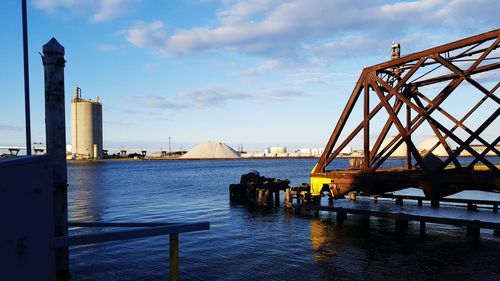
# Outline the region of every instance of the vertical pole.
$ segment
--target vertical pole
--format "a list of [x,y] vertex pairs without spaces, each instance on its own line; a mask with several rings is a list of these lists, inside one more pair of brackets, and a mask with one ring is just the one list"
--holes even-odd
[[289,207],[292,202],[292,197],[291,193],[290,188],[286,188],[285,190],[285,194],[284,199],[285,207]]
[[263,189],[256,189],[258,194],[257,204],[260,206],[262,206],[264,203],[265,194],[265,190]]
[[369,142],[369,90],[367,81],[365,79],[364,88],[364,162],[363,166],[365,170],[369,168],[370,159]]
[[337,226],[341,226],[343,225],[346,218],[347,218],[347,214],[343,212],[337,212],[336,215]]
[[409,105],[407,103],[406,108],[406,129],[408,140],[406,152],[407,163],[407,167],[408,169],[412,169],[411,156],[411,152],[409,144],[411,141],[410,126],[411,128],[411,109]]
[[267,189],[265,191],[265,196],[264,205],[269,206],[271,206],[272,202],[271,190]]
[[169,157],[171,157],[171,137],[169,137]]
[[406,233],[408,229],[408,220],[403,218],[402,219],[398,218],[396,218],[395,221],[395,225],[396,233],[402,235],[406,234]]
[[431,199],[431,207],[438,208],[439,208],[440,204],[439,200],[433,199]]
[[479,227],[475,227],[467,226],[466,229],[466,238],[474,242],[479,242],[480,238],[480,229]]
[[275,195],[274,193],[275,197],[275,206],[279,206],[280,204],[280,189],[275,187],[274,191]]
[[169,235],[170,261],[170,273],[169,273],[171,281],[178,281],[179,279],[179,250],[178,237],[178,233],[174,233]]
[[[65,52],[64,47],[59,44],[54,37],[48,43],[43,46],[43,54],[42,59],[44,67],[45,93],[45,113],[47,154],[51,162],[53,169],[54,224],[55,227],[54,232],[54,236],[67,236],[68,232],[67,225],[68,214],[67,209],[67,182],[66,149],[65,114],[64,68],[65,64],[64,56]],[[64,247],[55,249],[56,271],[56,276],[57,280],[70,280],[68,247]]]
[[27,19],[27,7],[26,0],[22,0],[22,18],[23,40],[23,50],[24,72],[24,81],[25,103],[25,116],[26,138],[26,155],[32,155],[31,146],[31,137],[30,114],[30,99],[29,76],[29,70],[28,47],[28,42]]
[[426,222],[424,221],[420,221],[420,235],[423,236],[425,235],[426,229]]

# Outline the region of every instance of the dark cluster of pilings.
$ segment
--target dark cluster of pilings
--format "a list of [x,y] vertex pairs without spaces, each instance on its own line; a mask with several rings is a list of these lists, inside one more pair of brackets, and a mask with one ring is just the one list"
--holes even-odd
[[[285,190],[285,201],[291,203],[293,203],[293,198],[295,197],[297,205],[298,204],[310,204],[314,203],[313,200],[314,199],[311,194],[310,189],[310,185],[305,183],[302,183],[302,185],[296,187],[292,187],[289,191]],[[287,204],[288,207],[292,206],[289,204]]]
[[229,188],[230,198],[232,202],[247,202],[250,204],[261,206],[279,206],[280,202],[280,191],[283,190],[289,189],[290,180],[283,180],[272,178],[268,178],[261,176],[258,172],[254,171],[247,174],[243,174],[239,184],[230,184]]

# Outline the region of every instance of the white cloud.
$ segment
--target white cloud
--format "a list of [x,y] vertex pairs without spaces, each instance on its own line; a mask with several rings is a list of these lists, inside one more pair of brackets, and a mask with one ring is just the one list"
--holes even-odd
[[244,93],[236,92],[217,86],[208,86],[208,87],[186,91],[179,94],[181,99],[185,100],[186,103],[194,106],[203,107],[209,107],[217,105],[222,104],[230,100],[236,100],[247,99],[251,97],[251,95]]
[[183,107],[179,104],[177,104],[168,100],[165,97],[156,95],[148,94],[139,94],[135,95],[129,96],[127,98],[144,104],[146,107],[156,109],[178,109]]
[[301,90],[297,89],[289,88],[277,88],[279,89],[275,89],[268,91],[266,91],[257,96],[257,97],[267,101],[268,99],[279,101],[287,101],[293,98],[299,97],[308,96],[310,95]]
[[261,65],[257,67],[244,70],[239,73],[239,74],[247,76],[251,76],[260,75],[282,68],[284,65],[283,61],[275,59],[270,59],[272,60],[267,60]]
[[125,31],[126,35],[126,39],[131,43],[137,46],[142,47],[152,47],[157,49],[161,49],[167,37],[164,33],[164,24],[160,21],[156,21],[149,24],[144,23],[140,22],[133,27]]
[[490,71],[476,74],[470,77],[478,82],[485,83],[494,82],[498,82],[499,72],[498,70],[494,71]]
[[242,92],[229,89],[216,85],[211,85],[206,87],[184,91],[172,98],[168,98],[163,96],[148,94],[137,94],[126,98],[142,104],[147,108],[159,110],[161,109],[176,110],[180,110],[194,107],[201,108],[216,107],[234,101],[242,100],[265,101],[275,100],[280,101],[287,101],[297,97],[309,95],[300,89],[290,88],[278,88],[267,90],[252,92]]
[[111,121],[104,121],[105,124],[113,126],[122,127],[131,127],[136,124],[132,122],[131,122]]
[[0,124],[0,131],[20,131],[24,128],[19,126],[6,125]]
[[272,100],[286,101],[294,98],[309,95],[300,89],[290,88],[277,88],[268,90],[251,92],[240,92],[231,90],[218,86],[209,86],[207,87],[183,92],[179,95],[183,99],[185,103],[200,107],[211,107],[217,105],[223,104],[230,101],[241,100],[267,101]]
[[339,80],[353,80],[359,76],[359,72],[325,72],[320,69],[299,69],[292,72],[286,77],[290,84],[294,85],[317,84],[321,83],[324,84],[330,84]]
[[103,22],[113,18],[115,18],[122,14],[126,12],[125,6],[124,5],[125,1],[121,0],[103,0],[99,1],[99,7],[95,13],[89,18],[93,22]]
[[424,12],[425,13],[441,5],[445,1],[441,0],[424,0],[420,1],[399,2],[383,5],[377,9],[381,14],[382,12],[381,16],[395,16],[410,15],[416,13],[420,13]]
[[372,36],[360,35],[347,35],[342,37],[328,41],[324,43],[307,45],[304,48],[307,52],[316,55],[314,56],[331,57],[345,56],[348,55],[366,55],[376,53],[380,53],[388,50],[389,45],[384,41]]
[[118,45],[110,44],[98,44],[95,46],[97,50],[101,52],[106,53],[114,51],[115,51],[120,48],[119,47]]
[[87,0],[83,1],[79,0],[34,0],[34,6],[39,9],[49,13],[53,13],[60,12],[65,13],[69,12],[78,15],[88,15],[89,21],[95,23],[105,22],[123,15],[131,11],[130,5],[139,0]]
[[76,5],[78,1],[72,0],[35,0],[34,3],[35,7],[39,9],[44,10],[48,12],[54,12],[60,7],[71,7]]
[[225,8],[220,10],[217,15],[221,23],[228,24],[234,24],[246,21],[250,17],[261,14],[262,13],[276,5],[280,1],[276,0],[248,0],[244,1],[239,1],[226,3]]
[[168,35],[164,29],[156,28],[164,23],[160,21],[153,23],[155,28],[139,29],[132,27],[129,31],[138,32],[137,36],[143,38],[152,38],[156,40],[133,40],[133,37],[126,37],[132,44],[142,47],[150,47],[161,53],[172,55],[187,54],[197,52],[222,49],[231,51],[263,55],[273,57],[288,57],[303,53],[304,44],[310,49],[323,47],[338,50],[342,53],[351,50],[345,41],[352,33],[369,44],[378,41],[382,42],[394,40],[394,37],[410,36],[414,31],[423,28],[432,31],[443,29],[452,35],[461,32],[449,28],[465,22],[474,22],[478,24],[467,27],[474,33],[498,26],[498,20],[493,11],[500,11],[500,1],[487,0],[471,1],[456,0],[452,1],[437,0],[405,1],[388,4],[378,1],[315,1],[313,5],[309,0],[274,1],[270,0],[246,0],[244,1],[225,1],[222,7],[217,14],[217,24],[210,26],[195,26],[191,28],[174,30]]

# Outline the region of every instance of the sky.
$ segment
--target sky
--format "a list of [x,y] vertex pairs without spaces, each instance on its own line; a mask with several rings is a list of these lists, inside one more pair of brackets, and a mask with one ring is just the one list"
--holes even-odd
[[[167,1],[139,0],[30,0],[28,4],[29,57],[31,100],[32,142],[45,142],[43,68],[39,53],[46,42],[54,37],[66,48],[65,86],[66,90],[67,142],[71,143],[69,103],[76,85],[81,88],[83,99],[99,97],[103,104],[104,147],[167,147],[170,136],[173,149],[187,148],[205,140],[222,141],[234,147],[241,145],[250,149],[263,149],[268,146],[309,147],[324,147],[363,67],[389,60],[391,41],[401,42],[403,55],[500,27],[500,1],[476,0],[367,1],[337,0],[189,0]],[[21,9],[20,0],[1,0],[0,5],[0,52],[1,74],[0,145],[23,145],[25,141]]]

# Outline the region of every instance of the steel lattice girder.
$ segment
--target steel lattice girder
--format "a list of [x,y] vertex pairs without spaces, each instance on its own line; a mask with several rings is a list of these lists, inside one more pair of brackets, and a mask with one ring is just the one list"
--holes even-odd
[[[363,69],[361,74],[318,163],[312,173],[317,175],[327,172],[326,168],[353,139],[363,130],[363,142],[364,158],[362,170],[371,171],[377,170],[397,148],[404,143],[407,145],[406,168],[412,169],[412,158],[414,158],[419,168],[425,172],[427,168],[422,159],[431,153],[441,144],[449,155],[438,170],[444,170],[451,162],[460,169],[461,165],[457,158],[464,149],[474,157],[468,168],[480,162],[487,166],[489,170],[498,176],[500,170],[484,156],[489,152],[493,152],[500,157],[499,151],[494,147],[499,143],[500,136],[490,143],[481,137],[481,133],[494,122],[500,113],[500,100],[494,93],[499,88],[498,75],[496,84],[490,91],[470,76],[481,73],[492,72],[500,67],[499,57],[487,57],[500,46],[500,28],[488,32],[392,60]],[[441,107],[443,103],[465,80],[484,95],[480,101],[472,106],[470,110],[459,120]],[[423,156],[418,152],[410,136],[425,122],[428,124],[439,141]],[[465,126],[464,122],[487,100],[492,100],[496,106],[496,110],[474,131]],[[363,120],[336,146],[350,116],[357,102],[363,102]],[[369,144],[370,122],[382,109],[389,115],[377,139],[370,150]],[[438,84],[439,83],[448,83],[433,99],[418,91],[420,87]],[[432,114],[437,110],[455,125],[451,128],[447,128]],[[393,124],[399,133],[386,144],[382,144]],[[470,135],[465,141],[453,133],[459,127]],[[480,154],[470,146],[473,141],[481,143],[486,149]],[[432,75],[433,71],[440,67],[447,68],[450,74]],[[429,65],[435,68],[417,77],[416,72]],[[406,120],[400,120],[398,114],[405,105],[406,109]],[[460,146],[453,151],[446,141],[448,138]],[[370,110],[370,97],[379,102]],[[473,62],[464,69],[458,66],[464,62]],[[393,105],[388,102],[392,99],[396,100]],[[458,52],[452,56],[448,55],[453,51]],[[417,115],[411,118],[411,112]]]

